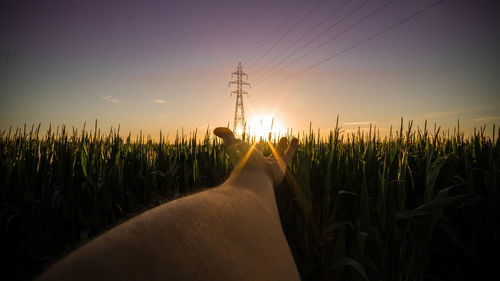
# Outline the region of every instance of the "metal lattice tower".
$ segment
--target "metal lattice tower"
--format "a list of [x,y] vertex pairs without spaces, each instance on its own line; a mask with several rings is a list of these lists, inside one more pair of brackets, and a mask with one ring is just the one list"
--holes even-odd
[[249,86],[251,85],[243,80],[244,75],[248,80],[248,75],[243,72],[241,62],[237,66],[237,71],[232,73],[231,76],[232,78],[236,74],[236,80],[229,82],[229,85],[236,84],[237,89],[235,91],[231,91],[231,96],[236,93],[236,101],[234,119],[233,127],[233,131],[237,138],[241,138],[245,130],[246,125],[244,111],[243,99],[243,95],[248,95],[248,93],[243,91],[243,86]]

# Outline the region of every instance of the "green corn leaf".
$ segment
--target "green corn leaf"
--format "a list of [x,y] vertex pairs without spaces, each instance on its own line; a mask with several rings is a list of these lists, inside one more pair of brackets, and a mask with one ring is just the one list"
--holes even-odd
[[444,159],[436,160],[436,162],[438,162],[433,164],[431,169],[427,173],[426,180],[424,197],[426,202],[432,198],[434,192],[434,188],[439,175],[442,169],[446,162],[446,158],[442,158]]
[[455,196],[436,199],[433,200],[425,203],[416,208],[415,210],[420,211],[431,211],[439,208],[443,208],[450,204],[451,204],[469,196],[468,194],[464,195],[459,195]]
[[369,280],[368,276],[362,264],[355,260],[351,258],[347,257],[343,257],[336,261],[332,264],[331,268],[334,269],[344,268],[345,266],[349,266],[351,267],[362,276],[365,280]]
[[82,149],[80,154],[81,166],[84,176],[87,177],[87,163],[88,159],[86,154],[84,150],[85,149]]

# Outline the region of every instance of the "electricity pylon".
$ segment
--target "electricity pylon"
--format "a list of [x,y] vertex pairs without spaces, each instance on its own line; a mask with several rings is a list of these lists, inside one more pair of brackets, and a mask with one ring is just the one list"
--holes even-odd
[[245,130],[246,125],[244,111],[243,99],[243,95],[248,95],[248,93],[243,91],[243,86],[249,86],[251,85],[243,80],[244,75],[248,80],[248,75],[243,72],[241,61],[237,67],[237,71],[232,73],[231,76],[232,78],[236,74],[236,80],[229,82],[229,85],[236,84],[236,90],[231,92],[231,96],[236,93],[236,101],[234,119],[233,127],[233,131],[237,138],[241,138]]

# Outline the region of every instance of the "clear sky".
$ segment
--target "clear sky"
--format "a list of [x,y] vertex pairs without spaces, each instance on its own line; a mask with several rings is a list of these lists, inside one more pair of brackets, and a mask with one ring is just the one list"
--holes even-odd
[[[97,118],[102,129],[120,124],[122,133],[142,131],[156,138],[160,129],[171,134],[178,129],[190,130],[225,125],[233,120],[235,97],[230,97],[228,83],[239,61],[243,63],[252,85],[244,102],[247,117],[274,115],[282,127],[304,130],[312,123],[314,128],[329,129],[335,124],[336,115],[340,114],[340,123],[346,131],[368,126],[370,122],[382,129],[393,125],[398,126],[400,118],[413,119],[419,126],[426,119],[452,129],[460,118],[462,128],[469,132],[474,126],[500,124],[500,5],[495,1],[447,0],[412,19],[372,39],[281,83],[285,79],[330,56],[351,46],[432,4],[438,0],[245,0],[190,0],[146,1],[118,0],[48,1],[10,1],[2,4],[0,15],[0,129],[34,123],[82,127],[85,122],[92,124]],[[390,1],[387,6],[371,16],[366,17]]]

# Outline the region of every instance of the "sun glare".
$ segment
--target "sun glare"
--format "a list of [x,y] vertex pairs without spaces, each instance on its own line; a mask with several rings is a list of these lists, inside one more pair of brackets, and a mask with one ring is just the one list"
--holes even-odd
[[256,139],[257,141],[262,139],[263,140],[269,139],[270,136],[273,139],[279,135],[283,133],[281,127],[279,123],[274,116],[258,115],[253,117],[248,121],[247,126],[247,131],[251,137]]

